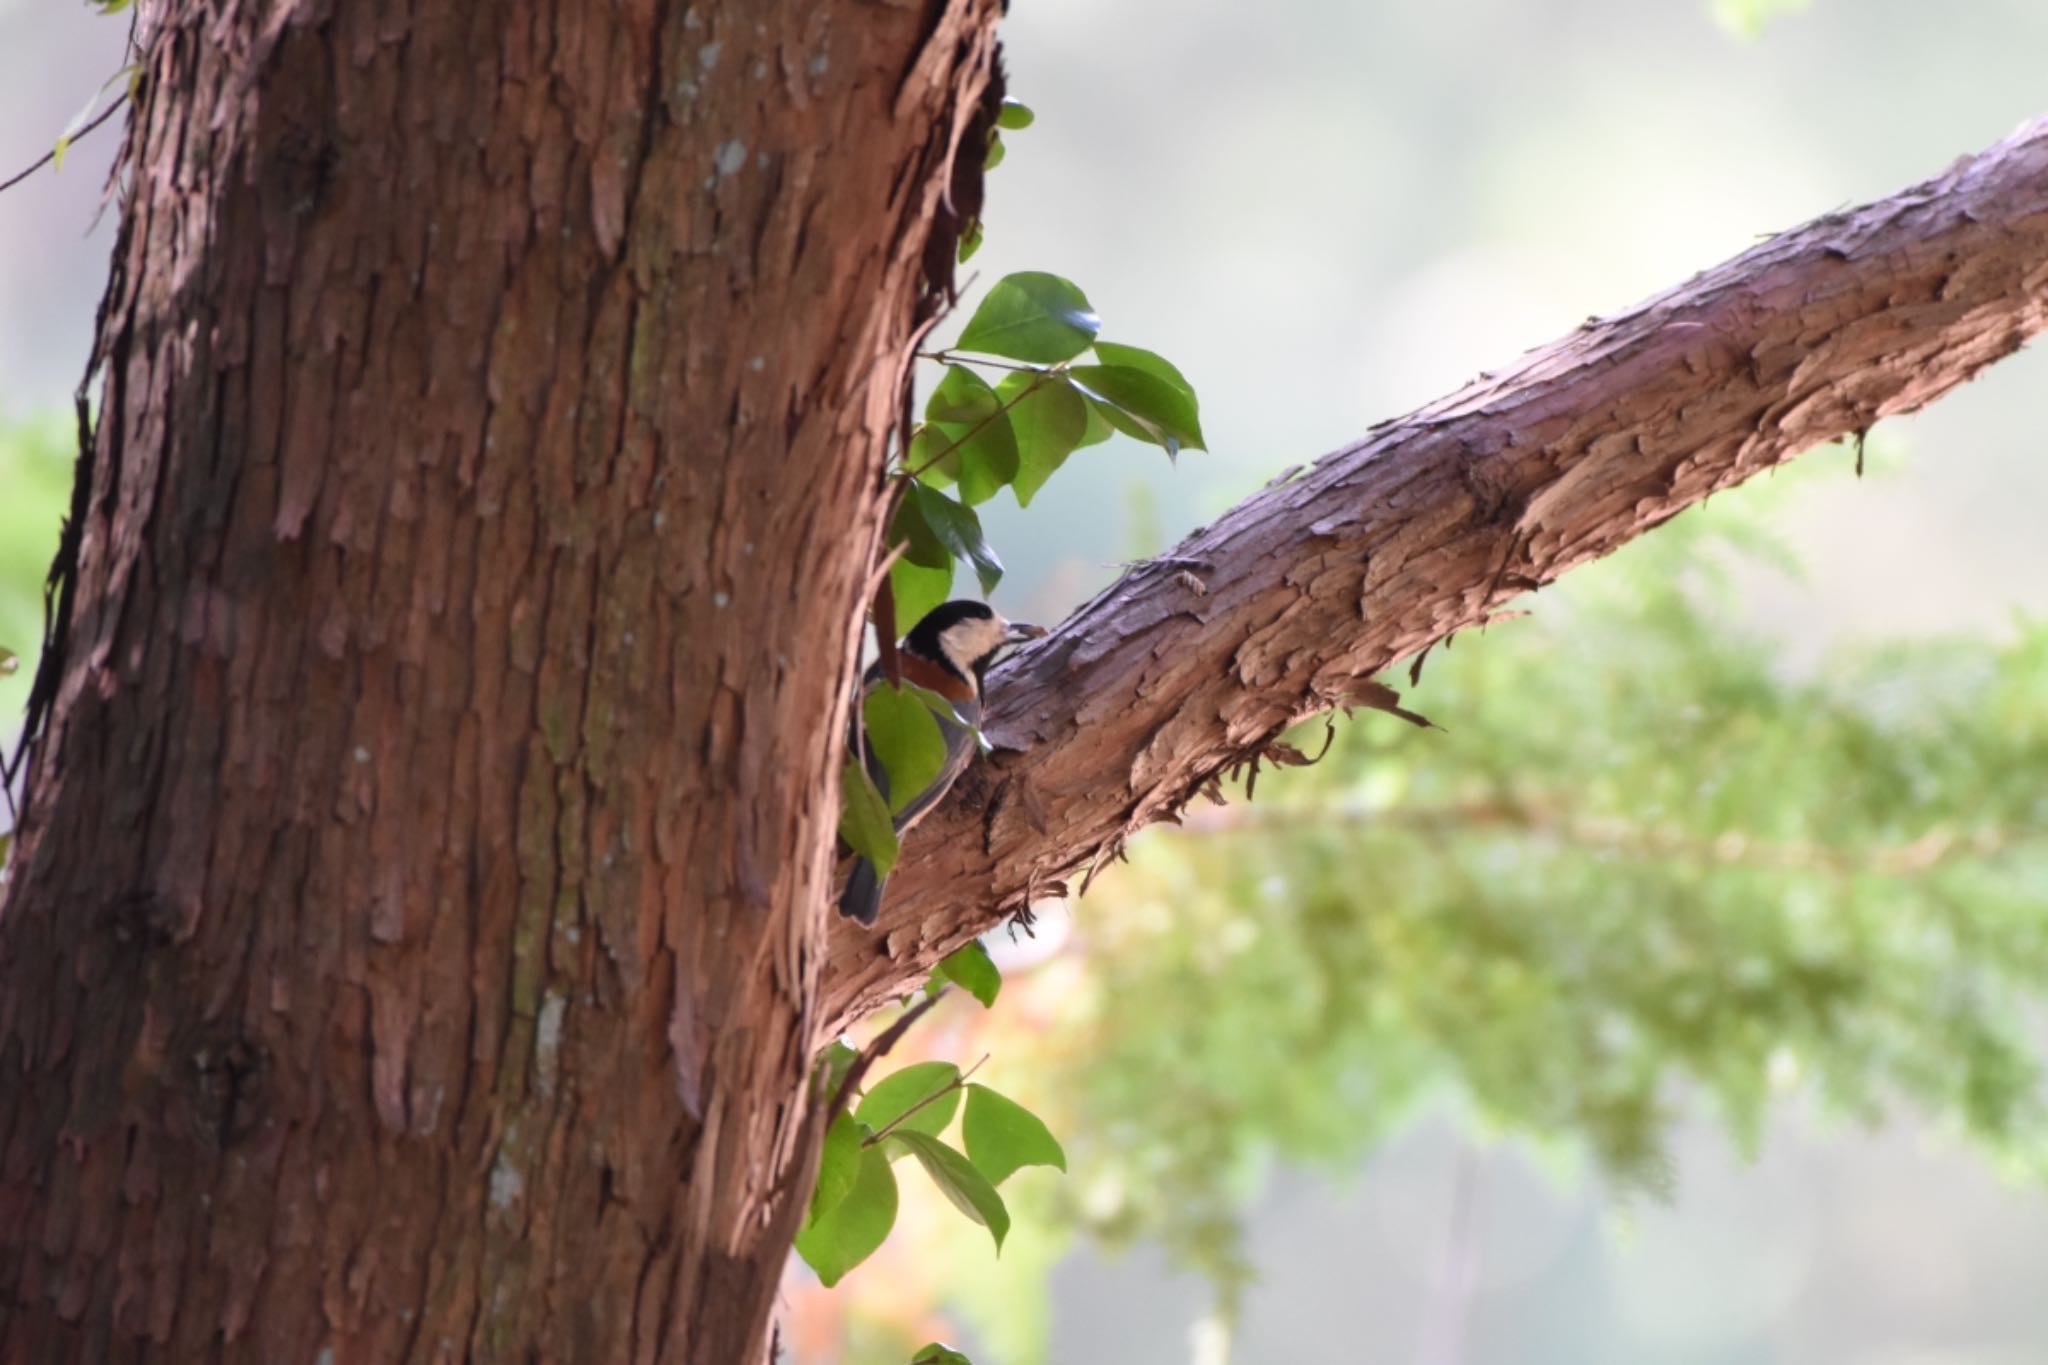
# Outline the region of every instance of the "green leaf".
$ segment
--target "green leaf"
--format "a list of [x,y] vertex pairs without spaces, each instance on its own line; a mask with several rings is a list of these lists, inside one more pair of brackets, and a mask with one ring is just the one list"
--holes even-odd
[[999,1184],[1022,1166],[1047,1165],[1066,1171],[1066,1161],[1063,1149],[1040,1118],[1016,1102],[980,1084],[970,1084],[962,1135],[970,1159],[991,1183]]
[[1117,429],[1104,415],[1104,405],[1092,398],[1084,398],[1087,423],[1086,429],[1076,448],[1083,448],[1107,441],[1115,434]]
[[901,628],[907,630],[933,609],[951,598],[954,573],[953,561],[950,554],[942,567],[930,568],[903,558],[891,566],[890,576],[897,620]]
[[842,809],[838,829],[839,837],[874,866],[879,877],[886,877],[893,868],[898,856],[898,844],[888,805],[857,756],[850,755],[842,772]]
[[938,965],[939,974],[961,986],[977,999],[984,1007],[992,1007],[1001,988],[1001,975],[981,942],[976,939],[944,958]]
[[837,1284],[848,1272],[870,1256],[886,1239],[898,1213],[898,1190],[888,1158],[880,1147],[862,1149],[852,1189],[828,1212],[799,1232],[795,1240],[796,1249],[828,1288]]
[[[899,503],[891,525],[891,544],[903,543],[906,547],[903,559],[928,568],[948,567],[953,563],[954,554],[938,536],[925,517],[922,503],[907,495]],[[899,620],[906,630],[910,624]]]
[[920,1348],[910,1361],[910,1365],[973,1365],[971,1359],[964,1354],[940,1342],[930,1342]]
[[1030,126],[1035,120],[1035,113],[1031,108],[1019,101],[1004,98],[996,122],[998,127],[1013,130],[1019,130]]
[[984,239],[984,228],[980,219],[976,219],[961,236],[957,252],[957,261],[964,264],[980,249]]
[[907,490],[906,501],[914,499],[919,503],[919,513],[941,543],[956,557],[972,563],[984,594],[992,592],[1004,573],[1002,563],[985,539],[978,518],[971,508],[937,490],[930,489],[913,481]]
[[971,369],[958,364],[949,366],[926,402],[925,413],[927,420],[969,424],[986,419],[1000,411],[1001,403],[987,383]]
[[946,742],[930,707],[919,695],[881,680],[867,690],[862,709],[868,745],[887,775],[888,802],[892,816],[931,786],[946,765]]
[[962,1153],[926,1133],[898,1130],[889,1140],[899,1142],[914,1155],[943,1194],[967,1217],[989,1229],[999,1253],[1010,1224],[1006,1206],[995,1188]]
[[1018,443],[1002,398],[981,377],[963,366],[950,366],[926,406],[927,429],[935,429],[941,435],[927,444],[933,447],[928,453],[918,451],[918,440],[913,439],[910,467],[915,470],[953,460],[962,499],[971,505],[983,502],[1017,476],[1019,465]]
[[[1012,372],[996,386],[995,394],[1010,405],[1009,418],[1019,451],[1019,467],[1011,488],[1020,506],[1028,506],[1032,498],[1086,436],[1090,415],[1086,399],[1062,376],[1054,374]],[[1110,430],[1104,423],[1104,440]]]
[[1132,365],[1107,365],[1074,366],[1069,372],[1084,391],[1107,404],[1102,415],[1125,433],[1160,445],[1173,455],[1182,447],[1205,449],[1199,424],[1197,406],[1192,394],[1149,370]]
[[826,1096],[835,1096],[859,1053],[843,1039],[835,1039],[821,1050],[814,1064],[821,1092]]
[[960,1106],[959,1067],[949,1062],[924,1062],[900,1069],[873,1086],[855,1111],[854,1118],[878,1133],[900,1118],[903,1122],[891,1131],[890,1136],[912,1133],[936,1135],[949,1125]]
[[1104,364],[1138,369],[1149,373],[1185,394],[1191,404],[1197,402],[1193,387],[1176,367],[1156,353],[1141,348],[1098,340],[1093,348],[1097,356]]
[[1019,272],[999,279],[977,309],[956,344],[958,349],[1047,364],[1068,361],[1091,346],[1101,324],[1079,287],[1060,277],[1042,272]]
[[999,166],[1006,156],[1006,147],[999,133],[992,130],[988,150],[985,157],[984,171],[992,170]]
[[929,487],[943,490],[952,488],[959,482],[960,466],[957,454],[951,447],[951,437],[933,424],[921,424],[916,428],[906,461],[906,472],[914,472],[915,479]]
[[849,1115],[842,1113],[833,1119],[823,1140],[818,1174],[806,1219],[807,1227],[833,1211],[852,1191],[857,1181],[862,1159],[863,1128]]

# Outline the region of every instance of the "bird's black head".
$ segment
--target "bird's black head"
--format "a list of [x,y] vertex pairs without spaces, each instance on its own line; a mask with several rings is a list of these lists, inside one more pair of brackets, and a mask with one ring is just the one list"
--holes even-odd
[[904,639],[903,648],[978,683],[997,653],[1007,645],[1045,635],[1044,628],[1006,620],[985,603],[965,599],[950,601],[933,609],[915,625]]

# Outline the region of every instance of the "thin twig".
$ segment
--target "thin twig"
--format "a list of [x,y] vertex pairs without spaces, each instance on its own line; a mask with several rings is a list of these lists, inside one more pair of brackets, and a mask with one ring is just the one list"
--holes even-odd
[[870,1043],[852,1062],[825,1111],[827,1122],[844,1109],[847,1100],[854,1091],[870,1066],[893,1047],[916,1021],[936,1005],[947,993],[947,988],[942,988],[908,1010]]
[[991,359],[978,355],[966,355],[944,349],[934,352],[916,352],[919,358],[950,364],[969,364],[1020,372],[1045,374],[1053,372],[1047,367],[1025,363],[1015,363]]
[[958,1074],[946,1084],[909,1107],[863,1141],[860,1145],[867,1147],[875,1146],[913,1115],[949,1093],[963,1089],[967,1081],[989,1058],[989,1054],[985,1054],[973,1066]]
[[[110,119],[117,112],[127,105],[127,97],[123,95],[74,134],[63,140],[67,150]],[[4,192],[23,181],[40,168],[56,160],[57,152],[55,145],[22,171],[0,184],[0,192]]]
[[[901,477],[914,479],[940,461],[961,448],[1043,385],[1050,372],[1040,370],[1034,372],[1041,376],[1001,404],[996,410],[977,423],[961,436],[915,469],[907,469]],[[906,447],[904,463],[908,464]]]

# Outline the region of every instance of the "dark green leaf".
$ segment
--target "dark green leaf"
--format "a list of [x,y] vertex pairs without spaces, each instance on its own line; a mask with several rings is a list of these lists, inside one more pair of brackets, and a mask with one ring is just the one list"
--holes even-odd
[[[1082,388],[1109,405],[1103,416],[1127,433],[1163,446],[1171,455],[1183,447],[1205,449],[1194,396],[1147,369],[1131,365],[1108,365],[1074,366],[1069,373]],[[1119,420],[1119,414],[1133,421],[1131,426]]]
[[1066,1170],[1064,1150],[1039,1118],[1024,1107],[985,1086],[975,1083],[969,1086],[962,1136],[968,1153],[975,1166],[994,1184],[999,1184],[1020,1167],[1030,1165],[1046,1165]]
[[1041,272],[1021,272],[1004,277],[994,285],[969,322],[956,344],[959,349],[1046,364],[1068,361],[1089,347],[1101,325],[1083,293],[1067,279]]
[[1141,348],[1098,340],[1092,349],[1104,364],[1139,369],[1151,374],[1184,393],[1192,403],[1197,402],[1193,387],[1176,367],[1156,353]]
[[1035,120],[1035,112],[1020,101],[1004,98],[996,121],[998,127],[1013,130],[1019,130],[1030,126]]
[[950,954],[938,964],[938,972],[967,990],[985,1007],[992,1007],[1000,990],[1002,977],[984,946],[977,939]]
[[999,1252],[1010,1225],[1007,1209],[995,1188],[963,1154],[933,1136],[919,1132],[907,1132],[899,1129],[889,1140],[898,1141],[914,1155],[943,1194],[966,1216],[989,1229]]
[[948,554],[945,565],[933,569],[902,558],[892,565],[890,575],[897,620],[901,627],[908,629],[934,608],[951,598],[954,570],[952,558]]
[[936,781],[946,762],[946,743],[931,709],[919,695],[881,680],[867,690],[863,705],[863,721],[870,750],[884,768],[891,814],[901,810]]
[[920,514],[939,540],[954,556],[972,563],[984,593],[991,593],[1003,574],[1003,566],[984,537],[978,518],[971,508],[937,490],[912,482],[909,486],[906,500],[917,499]]
[[1054,374],[1012,372],[995,387],[997,397],[1010,404],[1009,417],[1019,451],[1019,467],[1011,487],[1020,506],[1028,506],[1031,499],[1085,437],[1088,427],[1088,404],[1064,377]]
[[936,1135],[949,1125],[960,1106],[959,1067],[947,1062],[924,1062],[900,1069],[873,1086],[855,1111],[854,1118],[878,1133],[901,1117],[903,1122],[891,1131],[891,1136],[909,1133]]
[[958,246],[957,261],[964,264],[980,249],[984,239],[984,229],[981,220],[976,219],[962,235]]
[[1116,429],[1103,413],[1104,405],[1093,399],[1085,399],[1087,425],[1083,435],[1075,448],[1083,448],[1107,441],[1116,433]]
[[826,1096],[836,1095],[853,1063],[858,1057],[857,1051],[842,1039],[835,1039],[819,1052],[815,1065],[821,1091]]
[[986,449],[976,449],[986,432],[978,434],[972,429],[951,424],[937,424],[958,446],[959,459],[958,496],[971,507],[986,502],[1015,477],[1016,461],[1016,446],[1005,419],[999,419],[990,429],[1000,429],[1006,436],[1007,456],[993,460]]
[[983,502],[1018,475],[1019,449],[1004,402],[982,378],[964,366],[950,366],[926,405],[927,429],[939,435],[926,441],[927,450],[919,450],[920,441],[913,439],[910,468],[917,470],[950,460],[954,462],[962,500],[971,505]]
[[917,480],[935,488],[949,488],[959,480],[960,465],[953,438],[933,424],[921,423],[916,427],[905,461],[906,470],[913,472]]
[[838,832],[841,839],[872,864],[879,876],[886,877],[893,868],[898,855],[898,846],[889,807],[858,758],[850,755],[842,773],[842,809]]
[[999,412],[1002,404],[989,385],[974,371],[962,365],[949,365],[926,402],[925,415],[928,420],[968,424],[979,422]]
[[795,1242],[797,1251],[829,1288],[876,1250],[887,1237],[897,1215],[898,1191],[888,1158],[880,1147],[862,1149],[853,1186],[834,1208],[798,1233]]
[[1109,401],[1084,389],[1092,415],[1103,422],[1110,430],[1124,434],[1142,442],[1158,445],[1168,450],[1170,456],[1178,454],[1178,444],[1166,433],[1155,425],[1138,418]]
[[[906,495],[898,504],[891,526],[891,544],[904,543],[906,548],[903,560],[929,568],[948,567],[953,561],[953,553],[926,521],[922,504],[916,499]],[[907,630],[909,623],[899,615],[899,622]],[[924,428],[920,427],[917,439],[923,439]]]
[[823,1140],[818,1175],[806,1219],[806,1226],[813,1224],[836,1208],[851,1192],[857,1180],[862,1158],[862,1129],[850,1115],[841,1112],[831,1123]]
[[999,132],[992,132],[988,149],[985,157],[984,170],[992,170],[1001,164],[1006,155],[1006,148]]
[[910,1361],[910,1365],[974,1365],[968,1356],[940,1342],[931,1342],[920,1348]]

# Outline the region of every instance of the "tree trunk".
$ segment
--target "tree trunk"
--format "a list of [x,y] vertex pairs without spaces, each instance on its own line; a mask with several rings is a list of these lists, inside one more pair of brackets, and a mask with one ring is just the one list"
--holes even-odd
[[828,922],[837,761],[859,613],[886,503],[880,475],[913,339],[945,290],[955,233],[978,204],[981,135],[999,92],[992,33],[999,0],[428,7],[419,15],[351,0],[168,0],[153,17],[120,238],[96,351],[106,381],[58,571],[63,593],[31,720],[44,722],[0,928],[0,1361],[165,1359],[747,1361],[760,1357],[773,1290],[812,1172],[808,1056],[824,1030],[886,998],[943,952],[1180,806],[1307,713],[1377,700],[1371,673],[1796,450],[1932,399],[2048,323],[2048,125],[1887,202],[1819,221],[1328,458],[1135,572],[995,681],[991,731],[1006,749],[913,839],[879,938]]
[[946,288],[955,234],[977,201],[998,0],[388,6],[357,0],[169,0],[154,12],[126,162],[128,194],[98,341],[103,415],[82,460],[24,827],[0,924],[0,1361],[172,1359],[744,1362],[761,1356],[773,1293],[811,1175],[806,1075],[832,863],[837,761],[861,597],[885,506],[880,476],[914,331]]

